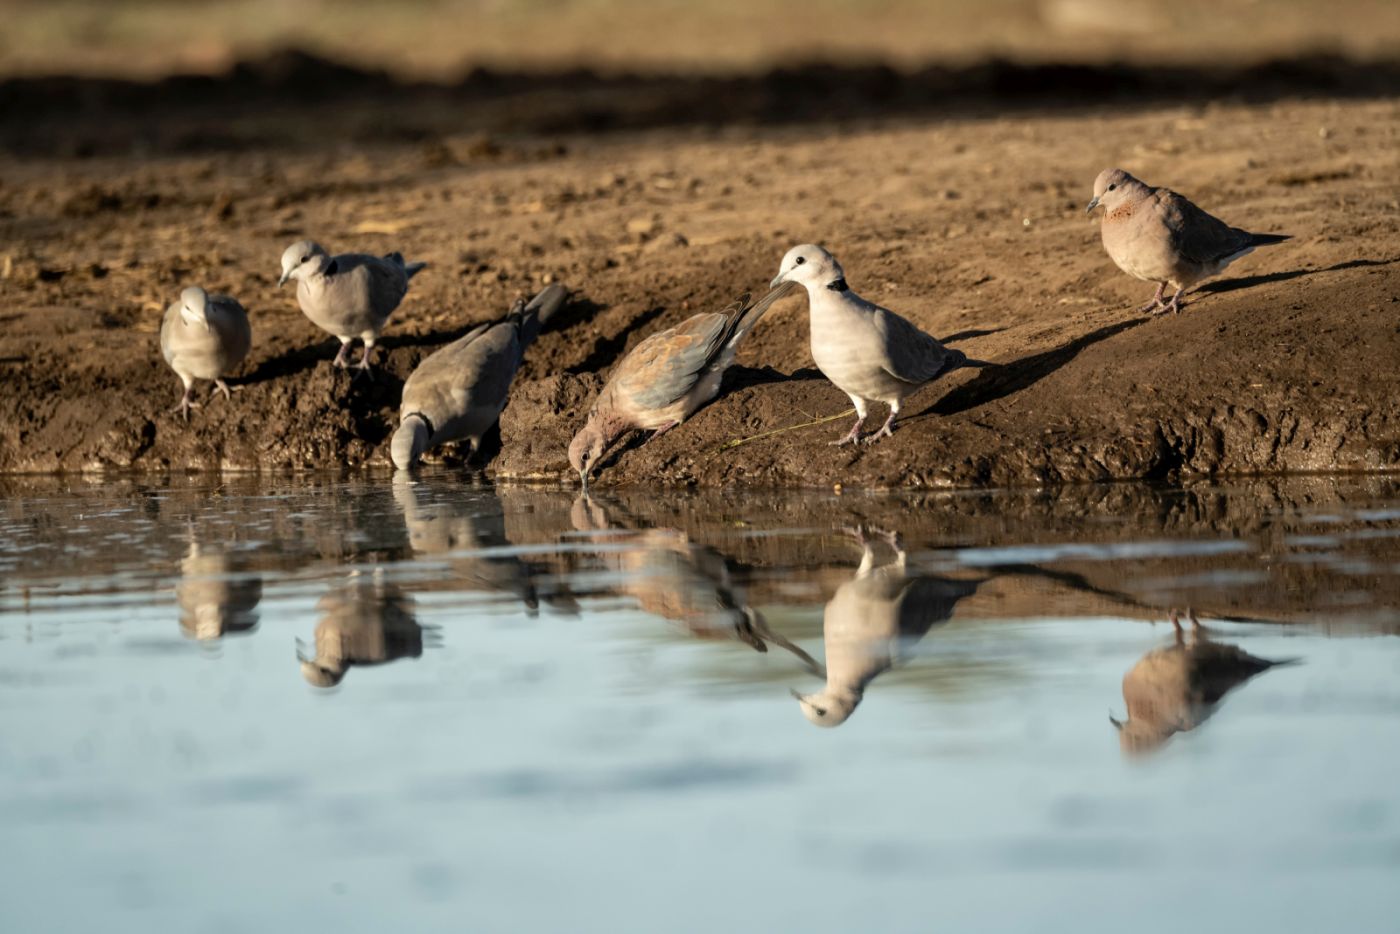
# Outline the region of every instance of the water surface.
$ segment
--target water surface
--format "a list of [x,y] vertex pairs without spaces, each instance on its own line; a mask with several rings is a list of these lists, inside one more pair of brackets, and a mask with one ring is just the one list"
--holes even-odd
[[533,930],[1395,930],[1400,843],[1400,487],[1391,481],[1310,479],[1182,488],[1107,486],[1059,491],[908,496],[627,493],[578,498],[573,491],[484,487],[455,474],[420,479],[0,480],[0,930]]

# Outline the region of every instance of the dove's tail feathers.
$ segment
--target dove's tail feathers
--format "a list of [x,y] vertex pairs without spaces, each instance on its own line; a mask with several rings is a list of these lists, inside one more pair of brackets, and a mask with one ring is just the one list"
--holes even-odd
[[517,318],[522,350],[533,342],[543,327],[565,302],[568,295],[567,287],[555,282],[539,292],[527,305],[519,306],[512,311],[512,317]]
[[1251,233],[1249,246],[1253,247],[1264,246],[1276,244],[1292,239],[1292,235]]
[[741,299],[740,307],[747,306],[735,316],[724,340],[720,342],[720,347],[731,348],[736,346],[757,323],[775,302],[789,293],[797,284],[790,282],[785,282],[771,290],[754,304],[748,306],[748,296]]
[[[404,265],[404,270],[407,278],[411,280],[417,273],[426,268],[428,264],[425,262],[416,262],[412,263],[408,263]],[[403,262],[401,256],[399,261]]]

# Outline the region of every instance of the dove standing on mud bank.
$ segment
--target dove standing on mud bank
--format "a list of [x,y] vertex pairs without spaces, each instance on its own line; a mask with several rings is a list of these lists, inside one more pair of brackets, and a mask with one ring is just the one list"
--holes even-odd
[[891,412],[881,428],[863,439],[868,443],[891,434],[903,399],[944,374],[965,365],[982,365],[976,361],[970,362],[962,352],[944,347],[940,342],[895,313],[861,298],[848,287],[838,260],[820,246],[809,244],[793,247],[784,257],[772,286],[794,282],[808,289],[812,356],[822,373],[853,401],[858,418],[848,434],[834,444],[838,446],[862,440],[860,433],[871,401],[888,404]]
[[224,295],[210,296],[200,287],[188,287],[182,291],[180,300],[170,305],[165,313],[160,332],[160,343],[163,357],[183,382],[184,391],[180,404],[171,411],[180,412],[188,422],[190,409],[199,406],[191,400],[194,379],[212,380],[227,400],[231,398],[229,388],[222,377],[233,370],[246,358],[251,346],[251,329],[246,310],[236,300]]
[[[1105,169],[1095,180],[1093,197],[1085,211],[1091,214],[1099,205],[1105,209],[1100,234],[1107,253],[1119,268],[1136,278],[1158,284],[1153,300],[1138,310],[1158,314],[1168,311],[1179,312],[1183,289],[1223,271],[1229,264],[1260,246],[1276,244],[1291,239],[1291,235],[1253,233],[1229,225],[1206,212],[1181,195],[1166,188],[1150,187],[1121,169]],[[1164,288],[1169,284],[1176,290],[1170,300],[1163,300]]]
[[374,343],[407,292],[410,279],[427,264],[420,262],[406,264],[401,254],[391,253],[383,257],[364,254],[344,254],[332,257],[315,241],[303,240],[289,246],[282,255],[280,286],[291,280],[297,281],[297,300],[302,311],[316,326],[338,338],[342,344],[333,365],[347,367],[350,342],[359,337],[365,345],[357,368],[369,373]]
[[609,446],[633,429],[654,430],[653,438],[680,423],[717,396],[725,372],[733,362],[739,344],[767,310],[792,287],[779,285],[751,306],[746,295],[723,313],[701,313],[643,340],[618,363],[591,408],[585,424],[573,438],[569,448],[569,461],[584,485]]
[[429,447],[468,438],[474,454],[484,434],[494,425],[505,406],[512,381],[522,361],[523,355],[543,326],[567,298],[567,288],[554,283],[538,293],[528,305],[520,301],[503,322],[482,325],[426,358],[413,372],[404,385],[400,410],[401,423],[391,442],[391,458],[399,470],[410,469]]

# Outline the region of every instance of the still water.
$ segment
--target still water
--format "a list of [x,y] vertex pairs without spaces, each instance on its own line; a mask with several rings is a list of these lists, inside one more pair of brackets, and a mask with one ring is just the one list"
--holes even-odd
[[404,479],[8,479],[0,487],[0,931],[1020,931],[1397,931],[1400,896],[1400,482],[1306,478],[1235,485],[896,496],[753,493],[612,493],[484,487],[461,475]]

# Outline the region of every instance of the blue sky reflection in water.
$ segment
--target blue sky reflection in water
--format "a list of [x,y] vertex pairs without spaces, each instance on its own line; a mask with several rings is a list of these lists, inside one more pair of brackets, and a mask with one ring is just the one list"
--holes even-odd
[[[508,930],[1394,930],[1400,865],[1400,510],[1400,489],[1391,481],[1314,479],[1179,489],[1117,486],[1033,493],[878,496],[617,493],[578,501],[572,491],[485,488],[448,475],[419,481],[6,480],[0,488],[0,827],[0,930]],[[1251,673],[1241,658],[1298,662]],[[1182,609],[1181,646],[1167,618]],[[1207,628],[1193,634],[1187,606]]]

